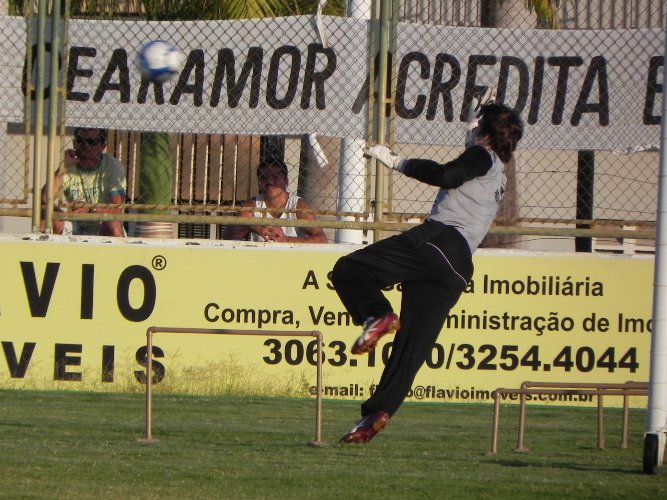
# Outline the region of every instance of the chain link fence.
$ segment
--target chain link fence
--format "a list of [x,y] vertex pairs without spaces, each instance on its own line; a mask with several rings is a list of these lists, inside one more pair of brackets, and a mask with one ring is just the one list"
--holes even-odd
[[[510,188],[486,246],[544,249],[622,251],[652,251],[657,201],[657,179],[663,70],[665,2],[656,0],[576,1],[473,0],[366,2],[326,5],[267,2],[261,11],[206,10],[212,3],[165,1],[65,2],[61,36],[63,47],[57,57],[60,98],[54,115],[35,113],[39,71],[40,26],[36,8],[29,2],[2,18],[0,65],[3,89],[0,110],[6,125],[0,139],[3,156],[0,215],[32,220],[32,230],[39,230],[39,191],[70,145],[73,127],[109,128],[107,151],[127,167],[127,197],[122,218],[131,235],[223,239],[230,224],[273,224],[272,219],[250,220],[234,217],[242,203],[258,193],[257,167],[263,159],[282,159],[289,169],[289,189],[308,201],[330,241],[370,241],[419,222],[429,212],[436,190],[364,160],[360,149],[368,143],[385,142],[403,157],[426,157],[445,162],[461,153],[467,113],[474,93],[484,86],[496,86],[499,100],[521,112],[527,131],[507,172]],[[141,46],[153,39],[169,40],[187,57],[180,73],[162,86],[143,81],[134,61]],[[49,90],[51,19],[44,24],[46,98]],[[307,225],[311,222],[298,220],[279,224]],[[43,119],[45,135],[34,134]]]

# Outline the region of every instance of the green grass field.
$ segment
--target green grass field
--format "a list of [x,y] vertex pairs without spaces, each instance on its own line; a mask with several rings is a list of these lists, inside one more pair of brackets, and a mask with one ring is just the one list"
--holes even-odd
[[358,416],[358,403],[325,401],[323,415],[323,448],[307,446],[315,435],[314,401],[293,399],[173,396],[155,396],[153,434],[160,442],[149,445],[137,443],[145,428],[145,401],[142,394],[22,391],[0,390],[1,415],[0,420],[0,498],[139,499],[168,498],[520,498],[659,498],[667,492],[667,471],[652,477],[642,474],[642,438],[647,413],[643,410],[631,410],[629,449],[620,449],[621,410],[606,409],[607,449],[598,450],[596,409],[529,407],[526,440],[531,453],[515,454],[518,408],[503,406],[499,453],[490,457],[492,405],[406,404],[377,439],[366,445],[341,445],[336,443]]

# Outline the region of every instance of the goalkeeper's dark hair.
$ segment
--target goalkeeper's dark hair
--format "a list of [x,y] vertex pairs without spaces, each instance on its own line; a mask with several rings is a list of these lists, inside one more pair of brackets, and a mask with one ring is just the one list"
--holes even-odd
[[482,107],[482,116],[479,123],[479,129],[478,133],[480,136],[489,135],[492,149],[498,156],[503,163],[507,163],[512,160],[513,154],[519,141],[523,137],[524,125],[520,115],[507,106],[500,104],[489,104]]

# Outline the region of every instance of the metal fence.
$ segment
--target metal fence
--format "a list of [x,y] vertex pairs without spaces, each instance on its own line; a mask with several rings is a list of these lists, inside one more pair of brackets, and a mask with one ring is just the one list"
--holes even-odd
[[[0,136],[4,162],[0,184],[0,215],[23,217],[37,231],[42,217],[39,190],[60,164],[75,125],[109,128],[108,152],[127,166],[128,193],[122,216],[132,235],[151,223],[167,223],[167,230],[184,237],[223,238],[228,224],[251,222],[234,217],[241,203],[258,193],[256,167],[263,158],[278,157],[288,164],[290,189],[310,203],[331,241],[368,241],[417,223],[428,213],[436,190],[370,163],[360,155],[366,143],[385,142],[403,156],[449,160],[461,152],[466,114],[474,92],[483,86],[497,86],[498,99],[521,112],[527,131],[513,162],[506,168],[510,189],[486,245],[541,249],[547,237],[568,248],[624,250],[615,242],[638,239],[650,251],[655,228],[664,34],[665,2],[653,0],[528,1],[462,0],[430,1],[404,0],[391,2],[349,2],[346,16],[336,15],[342,6],[329,4],[321,14],[272,2],[273,17],[238,14],[250,19],[179,20],[176,11],[154,16],[156,2],[66,2],[61,24],[39,15],[42,1],[26,16],[2,17],[0,68],[3,89],[0,110],[6,126]],[[160,87],[142,82],[133,61],[141,45],[152,39],[169,39],[188,57],[179,76]],[[159,168],[153,158],[160,144],[164,145]],[[50,49],[56,40],[63,42],[59,53]],[[47,47],[40,65],[40,45]],[[43,85],[43,108],[37,90]],[[157,176],[161,195],[153,188]],[[172,5],[197,2],[163,2]]]

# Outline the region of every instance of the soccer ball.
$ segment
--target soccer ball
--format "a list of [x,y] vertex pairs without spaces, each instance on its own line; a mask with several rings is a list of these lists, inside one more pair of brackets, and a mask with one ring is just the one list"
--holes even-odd
[[162,83],[168,81],[178,73],[185,58],[182,52],[176,47],[170,43],[162,40],[156,40],[146,43],[141,49],[137,58],[137,62],[143,78],[150,81]]

